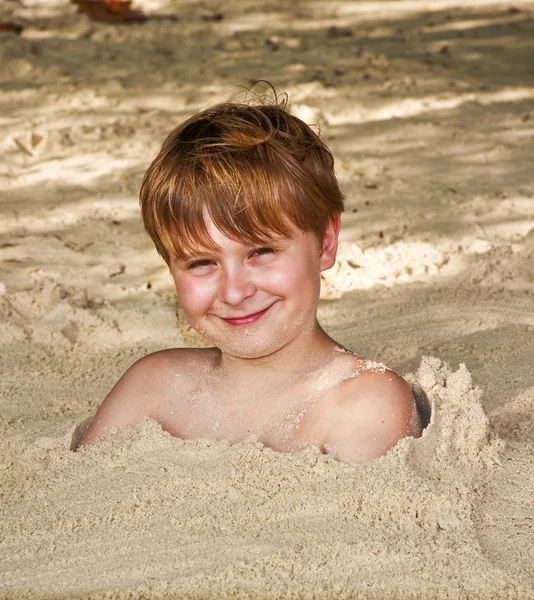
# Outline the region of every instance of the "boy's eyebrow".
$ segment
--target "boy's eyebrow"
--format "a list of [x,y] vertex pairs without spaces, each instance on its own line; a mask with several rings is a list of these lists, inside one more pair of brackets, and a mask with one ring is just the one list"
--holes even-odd
[[[175,261],[179,261],[186,262],[203,256],[215,254],[221,250],[220,246],[210,247],[203,247],[199,246],[193,250],[195,251],[188,250],[182,250],[182,255],[173,257]],[[246,247],[253,248],[265,245],[267,246],[286,241],[291,238],[286,236],[277,234],[273,234],[272,236],[263,238],[256,241],[245,241],[242,245]]]
[[175,259],[185,262],[190,260],[195,259],[201,256],[212,255],[220,250],[220,248],[198,247],[194,252],[188,251],[183,251],[182,257],[175,257]]

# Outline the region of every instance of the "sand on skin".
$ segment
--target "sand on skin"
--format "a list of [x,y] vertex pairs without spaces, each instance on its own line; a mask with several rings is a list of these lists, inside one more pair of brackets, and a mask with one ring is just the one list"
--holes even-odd
[[[525,83],[534,67],[532,47],[533,17],[529,3],[435,1],[422,7],[410,2],[341,2],[292,7],[276,1],[259,9],[251,3],[225,3],[223,21],[209,20],[220,6],[156,0],[144,2],[145,12],[160,17],[132,27],[104,27],[77,15],[67,2],[29,0],[2,5],[0,16],[24,25],[23,35],[0,34],[1,137],[0,200],[0,408],[0,597],[367,598],[533,598],[533,404],[534,187],[532,183],[534,92]],[[318,124],[334,153],[347,202],[338,264],[325,275],[319,317],[331,334],[356,352],[391,365],[434,403],[433,421],[420,440],[404,440],[384,458],[363,466],[341,465],[311,448],[297,455],[278,454],[251,440],[237,445],[172,438],[151,420],[80,452],[71,452],[81,428],[122,371],[137,358],[156,349],[200,343],[176,308],[169,276],[141,229],[136,196],[144,170],[170,127],[193,112],[233,92],[236,85],[264,76],[288,92],[297,113]]]

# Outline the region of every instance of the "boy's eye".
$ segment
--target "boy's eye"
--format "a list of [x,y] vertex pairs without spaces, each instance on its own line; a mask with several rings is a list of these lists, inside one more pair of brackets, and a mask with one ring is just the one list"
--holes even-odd
[[189,270],[193,270],[197,268],[200,268],[210,266],[214,264],[213,260],[207,259],[200,259],[191,262],[186,265],[187,269]]
[[271,247],[263,247],[255,250],[251,253],[252,258],[253,257],[257,256],[261,256],[275,253],[275,250]]

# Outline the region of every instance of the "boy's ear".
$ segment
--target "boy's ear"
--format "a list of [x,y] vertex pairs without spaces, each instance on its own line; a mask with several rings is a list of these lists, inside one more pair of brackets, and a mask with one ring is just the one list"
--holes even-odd
[[335,215],[329,220],[323,239],[320,260],[320,267],[321,271],[327,270],[334,265],[338,246],[338,240],[341,221],[340,215]]

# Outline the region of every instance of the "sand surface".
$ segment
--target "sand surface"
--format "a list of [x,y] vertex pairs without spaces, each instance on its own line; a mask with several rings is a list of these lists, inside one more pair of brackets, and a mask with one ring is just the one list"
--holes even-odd
[[[151,0],[136,3],[150,17],[144,24],[111,26],[92,22],[63,0],[6,0],[0,4],[0,20],[22,25],[22,34],[0,33],[0,495],[0,598],[534,598],[534,431],[534,181],[534,10],[531,2],[458,1],[202,2]],[[403,374],[433,405],[432,421],[420,440],[405,439],[384,457],[361,467],[339,464],[313,448],[296,455],[276,453],[253,440],[238,444],[173,439],[150,419],[112,439],[72,452],[83,426],[119,376],[135,359],[160,348],[201,344],[176,307],[168,273],[142,229],[136,200],[141,178],[167,131],[183,118],[262,77],[288,92],[295,112],[320,127],[337,160],[337,171],[348,199],[338,263],[325,277],[319,315],[326,329],[344,345]]]

